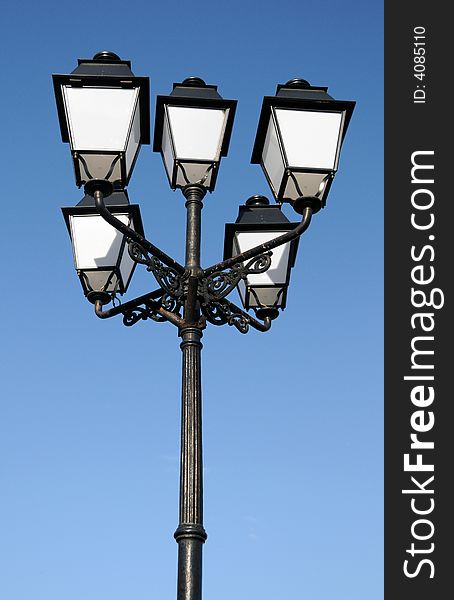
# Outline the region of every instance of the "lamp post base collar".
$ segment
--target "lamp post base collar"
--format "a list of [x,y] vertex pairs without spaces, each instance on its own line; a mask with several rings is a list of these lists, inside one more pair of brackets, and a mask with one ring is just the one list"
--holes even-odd
[[207,539],[207,535],[205,530],[203,526],[199,524],[181,524],[177,529],[174,534],[174,539],[178,542],[183,539],[198,539],[204,543]]

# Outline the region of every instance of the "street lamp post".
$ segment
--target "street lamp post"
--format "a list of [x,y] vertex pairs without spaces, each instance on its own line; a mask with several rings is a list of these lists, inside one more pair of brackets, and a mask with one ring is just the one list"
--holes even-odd
[[[153,150],[161,153],[171,189],[181,189],[186,201],[186,254],[183,266],[145,238],[138,205],[131,205],[126,191],[141,144],[149,144],[149,79],[134,76],[127,61],[110,52],[99,52],[93,59],[81,60],[71,75],[53,75],[62,140],[70,143],[77,187],[84,186],[85,196],[76,207],[62,209],[71,238],[76,268],[85,295],[101,320],[121,314],[126,327],[147,319],[175,324],[181,337],[182,363],[182,399],[179,524],[174,536],[178,544],[178,600],[201,600],[202,579],[202,547],[207,537],[203,524],[201,366],[202,332],[208,324],[233,326],[243,334],[252,328],[265,333],[287,303],[287,291],[300,237],[310,224],[312,215],[323,206],[338,164],[340,147],[355,103],[334,101],[323,88],[313,88],[305,80],[293,80],[278,88],[276,97],[265,97],[251,161],[261,163],[278,205],[261,196],[253,196],[241,207],[236,223],[226,225],[224,260],[204,270],[200,258],[202,208],[205,194],[214,190],[221,158],[227,155],[237,101],[223,99],[214,87],[193,76],[174,86],[170,96],[158,96]],[[157,280],[158,289],[124,303],[103,308],[126,292],[136,264],[144,264]],[[289,202],[301,217],[300,223],[290,223],[280,209],[283,202]],[[226,298],[237,287],[245,311]],[[255,310],[255,317],[246,311]]]

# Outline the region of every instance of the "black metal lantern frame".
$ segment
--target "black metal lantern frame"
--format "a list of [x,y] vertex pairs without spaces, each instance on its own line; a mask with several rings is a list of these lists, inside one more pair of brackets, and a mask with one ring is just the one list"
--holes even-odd
[[[96,315],[104,320],[121,314],[126,327],[149,319],[159,322],[168,322],[176,326],[181,339],[182,361],[182,402],[179,524],[174,534],[178,547],[177,600],[202,600],[202,548],[207,537],[203,524],[203,486],[201,396],[201,339],[207,324],[232,326],[245,335],[251,328],[263,332],[267,332],[278,313],[276,306],[261,306],[255,318],[228,300],[229,294],[242,282],[247,283],[248,276],[265,273],[271,266],[273,249],[290,243],[286,275],[278,299],[281,307],[285,307],[291,267],[295,261],[298,239],[308,229],[315,209],[311,202],[301,203],[294,209],[302,216],[298,225],[277,217],[281,207],[262,207],[262,216],[254,223],[239,222],[227,225],[224,260],[207,268],[201,267],[201,218],[204,196],[214,189],[220,157],[227,154],[236,102],[221,99],[215,86],[207,86],[199,78],[191,78],[175,86],[170,96],[159,96],[157,101],[156,124],[153,149],[164,155],[162,144],[167,106],[228,110],[218,155],[219,160],[206,164],[207,178],[184,184],[177,177],[184,172],[186,159],[190,163],[195,157],[177,157],[175,146],[171,148],[174,162],[168,176],[172,189],[181,188],[185,200],[186,214],[186,252],[184,264],[179,263],[145,238],[140,221],[130,227],[117,218],[114,183],[106,178],[91,179],[84,186],[89,198],[74,209],[63,209],[67,225],[71,214],[98,214],[122,235],[122,251],[126,249],[134,263],[144,265],[156,280],[157,289],[127,302],[105,310],[104,306],[113,296],[110,292],[91,297]],[[278,98],[265,98],[252,162],[260,162],[264,139],[273,107],[301,107],[301,101],[312,110],[323,110],[324,105],[345,110],[344,134],[354,103],[338,103],[326,95],[326,88],[310,88],[310,97],[300,98],[301,90],[281,90],[278,85]],[[70,141],[61,93],[62,85],[101,85],[109,81],[111,85],[133,85],[131,75],[119,75],[119,68],[129,69],[129,61],[117,61],[114,67],[105,55],[101,74],[95,61],[80,61],[81,72],[77,70],[70,76],[54,76],[60,122],[64,141]],[[233,251],[235,233],[254,230],[263,232],[265,227],[277,236],[238,254]],[[133,84],[140,87],[143,101],[148,98],[148,84],[139,77]],[[144,106],[142,124],[146,123],[147,110]],[[87,297],[91,293],[81,277]],[[144,131],[141,143],[147,143],[147,135]],[[83,182],[80,172],[77,178],[78,186]],[[127,205],[137,215],[138,208]],[[246,310],[253,303],[249,300],[246,304]],[[275,216],[267,220],[265,213]],[[124,281],[123,292],[129,283]],[[119,268],[116,262],[112,270]]]
[[[93,178],[103,178],[114,182],[119,188],[125,188],[129,181],[142,144],[150,144],[150,110],[149,77],[136,77],[131,70],[131,63],[127,60],[122,60],[115,54],[108,52],[100,52],[92,59],[79,59],[77,68],[70,74],[56,74],[52,76],[62,139],[63,142],[72,144],[70,128],[68,123],[69,117],[64,98],[64,88],[69,88],[138,90],[132,114],[138,113],[139,123],[139,141],[132,157],[127,156],[127,146],[134,126],[133,117],[130,121],[123,148],[119,150],[72,149],[72,154],[76,183],[79,188]],[[90,156],[95,155],[103,159],[105,173],[96,175],[90,172],[87,162]]]
[[[264,97],[251,159],[251,164],[260,164],[275,198],[279,202],[289,202],[293,204],[297,198],[302,197],[306,195],[298,179],[298,174],[315,175],[321,176],[323,185],[315,194],[320,200],[320,206],[324,207],[335,174],[338,166],[340,150],[356,103],[352,101],[341,101],[333,99],[327,92],[328,88],[312,86],[306,81],[301,79],[295,79],[283,84],[278,84],[276,91],[276,95]],[[283,135],[276,114],[276,109],[292,111],[306,111],[316,113],[338,113],[342,118],[333,168],[314,168],[292,164],[288,158]],[[263,163],[263,152],[271,120],[277,133],[277,139],[284,168],[284,173],[278,186],[276,187]]]
[[[93,217],[102,219],[92,197],[86,195],[76,207],[66,207],[61,209],[72,241],[77,273],[85,295],[93,303],[99,300],[104,303],[108,303],[118,294],[124,294],[127,290],[136,266],[136,262],[132,260],[132,265],[127,271],[125,279],[122,266],[125,255],[128,251],[128,238],[123,234],[117,249],[111,261],[104,261],[104,265],[85,268],[79,268],[77,254],[75,234],[71,223],[72,218],[83,217]],[[121,215],[127,215],[133,230],[139,235],[144,235],[139,205],[130,205],[126,191],[115,192],[106,199],[109,208],[109,212],[117,218]]]
[[[244,296],[243,303],[245,310],[253,309],[260,314],[266,314],[258,311],[261,309],[285,309],[287,301],[287,293],[290,280],[290,273],[295,264],[298,241],[292,241],[291,246],[285,281],[279,285],[269,284],[249,284],[243,280],[237,286],[244,285],[244,291],[239,295]],[[261,289],[264,292],[269,291],[276,288],[275,299],[272,304],[264,303],[261,299],[262,294],[260,293]],[[280,231],[291,231],[292,229],[281,227],[274,227],[276,234]],[[243,228],[239,227],[235,232],[245,231],[250,232],[251,228]],[[238,246],[234,243],[233,247],[236,255],[240,254]],[[228,252],[226,258],[230,257]]]
[[[279,206],[269,204],[268,200],[262,196],[252,196],[240,209],[236,223],[230,223],[225,225],[224,260],[241,253],[236,234],[269,234],[273,239],[284,233],[293,231],[299,224],[292,223],[283,215]],[[284,281],[275,281],[271,278],[270,283],[251,283],[249,275],[237,285],[245,310],[254,309],[258,316],[271,315],[277,316],[277,309],[286,309],[287,293],[290,280],[291,269],[294,267],[298,248],[299,237],[289,243],[288,257],[285,269],[285,276]],[[263,301],[265,296],[275,299],[271,303]]]
[[[192,183],[198,184],[212,192],[215,186],[220,162],[222,156],[227,156],[233,125],[237,102],[236,100],[223,99],[217,91],[217,85],[207,85],[201,78],[191,77],[182,82],[173,84],[173,90],[169,96],[157,95],[155,127],[153,150],[161,153],[164,163],[165,159],[163,144],[164,128],[168,128],[167,134],[170,142],[173,159],[173,165],[170,173],[166,170],[169,183],[172,189],[183,188]],[[177,156],[171,122],[168,113],[169,107],[178,107],[199,109],[226,110],[227,114],[223,132],[221,138],[221,143],[218,149],[219,158],[215,160],[203,160],[185,156]],[[201,180],[196,182],[190,182],[186,174],[186,167],[191,164],[201,165],[204,173]]]

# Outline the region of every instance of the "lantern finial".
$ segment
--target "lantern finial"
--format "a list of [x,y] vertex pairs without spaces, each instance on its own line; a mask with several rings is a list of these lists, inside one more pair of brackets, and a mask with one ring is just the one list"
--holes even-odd
[[93,56],[93,60],[96,60],[100,62],[104,62],[121,61],[121,59],[117,54],[110,51],[100,51]]

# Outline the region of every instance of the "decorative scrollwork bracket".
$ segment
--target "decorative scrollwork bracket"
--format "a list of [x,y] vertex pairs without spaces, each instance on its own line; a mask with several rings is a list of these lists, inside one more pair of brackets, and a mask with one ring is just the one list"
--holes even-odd
[[[247,263],[237,263],[227,270],[219,270],[198,278],[196,294],[201,311],[206,320],[216,325],[228,324],[235,327],[242,333],[247,333],[251,324],[257,329],[266,331],[268,327],[260,323],[231,303],[225,300],[242,279],[246,279],[247,275],[264,273],[271,265],[272,252],[268,251],[252,258]],[[161,306],[168,312],[172,312],[180,321],[182,308],[188,295],[189,271],[181,274],[174,269],[166,266],[155,256],[151,256],[139,243],[129,240],[128,250],[130,257],[137,263],[145,265],[148,271],[152,272],[163,292]],[[158,322],[169,320],[156,310],[156,305],[150,305],[146,303],[142,306],[136,306],[124,312],[123,324],[130,326],[141,320],[151,319]]]
[[271,326],[271,319],[266,316],[264,323],[258,321],[235,305],[227,300],[223,299],[217,302],[212,302],[209,304],[201,307],[202,313],[211,324],[219,326],[226,324],[233,326],[239,331],[244,334],[248,332],[250,327],[263,332],[269,330]]
[[169,321],[170,313],[181,320],[181,313],[182,305],[165,293],[160,300],[158,308],[157,303],[153,301],[147,301],[143,302],[143,306],[139,305],[122,311],[124,325],[131,326],[142,320],[150,319],[156,322],[162,322]]
[[271,266],[271,252],[267,252],[253,258],[245,264],[243,263],[237,263],[230,269],[226,271],[215,271],[207,276],[202,278],[200,288],[199,294],[201,298],[202,305],[206,306],[213,302],[217,302],[230,294],[233,289],[237,286],[241,279],[246,279],[247,275],[264,273]]
[[182,302],[187,293],[187,283],[188,275],[186,272],[181,274],[174,268],[165,266],[157,257],[149,255],[147,251],[138,243],[130,240],[128,246],[128,251],[131,258],[134,262],[145,265],[148,271],[152,272],[156,280],[165,293],[176,301]]

